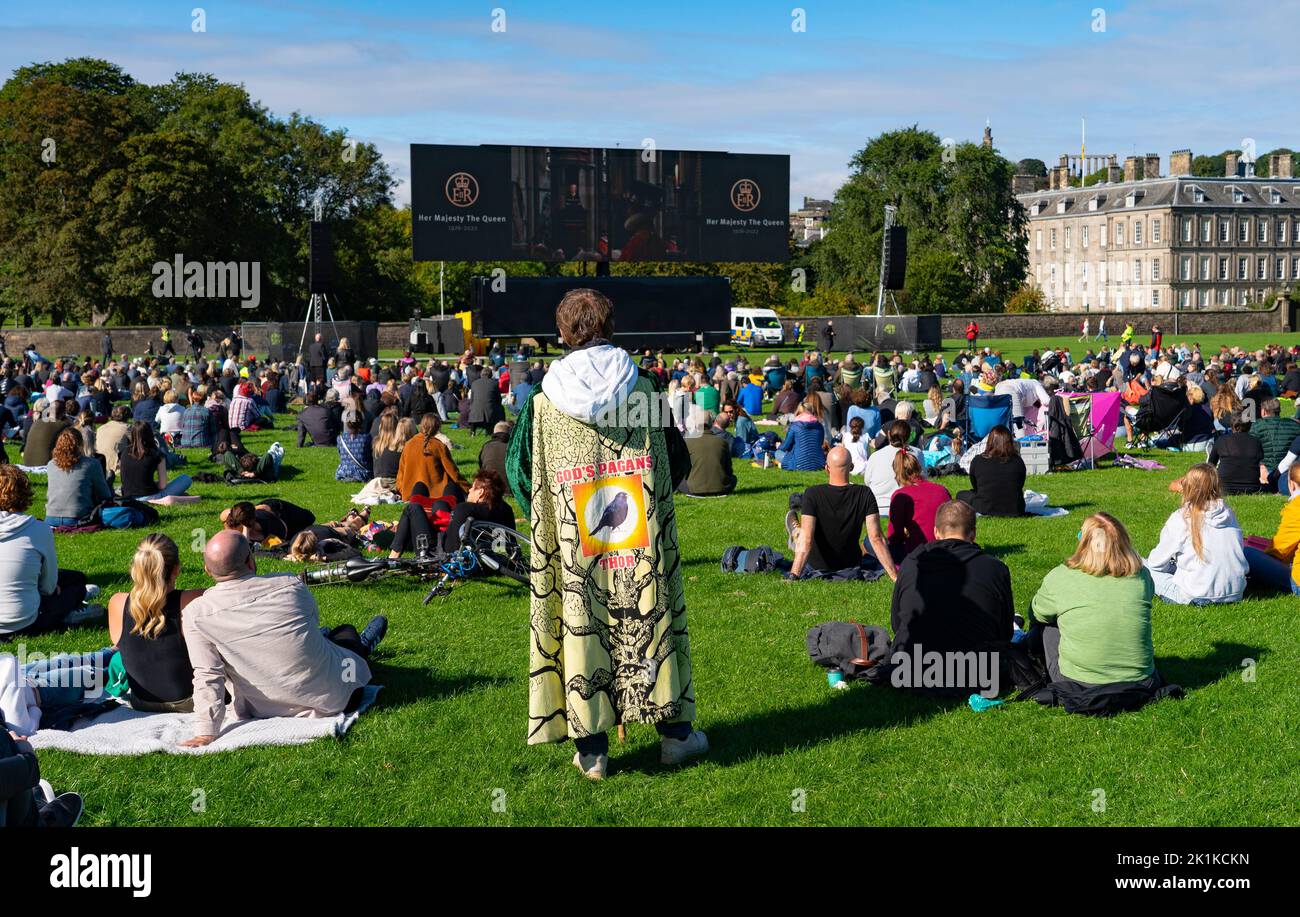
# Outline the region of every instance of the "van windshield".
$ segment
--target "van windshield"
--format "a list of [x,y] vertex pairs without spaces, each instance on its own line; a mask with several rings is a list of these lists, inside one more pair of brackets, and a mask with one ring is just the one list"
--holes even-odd
[[762,328],[781,328],[781,323],[777,318],[769,317],[760,317],[754,319],[756,326]]

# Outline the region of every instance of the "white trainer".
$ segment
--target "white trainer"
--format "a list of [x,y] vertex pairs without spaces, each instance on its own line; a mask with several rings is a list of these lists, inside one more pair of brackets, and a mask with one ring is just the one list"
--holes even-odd
[[693,757],[703,755],[709,751],[709,745],[706,734],[700,730],[693,730],[685,739],[679,740],[667,737],[661,738],[661,763],[665,765],[678,765]]
[[64,625],[70,627],[80,626],[90,624],[103,623],[106,619],[106,610],[104,606],[95,604],[87,604],[70,612],[64,619]]
[[576,751],[572,762],[588,780],[599,781],[605,778],[608,768],[608,754],[583,755]]

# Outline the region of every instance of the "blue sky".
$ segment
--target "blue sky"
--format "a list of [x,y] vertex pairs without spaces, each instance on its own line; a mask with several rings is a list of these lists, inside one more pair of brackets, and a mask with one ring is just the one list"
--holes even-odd
[[[791,154],[792,198],[830,196],[847,174],[847,162],[870,136],[914,122],[947,138],[978,140],[987,117],[1003,155],[1051,160],[1079,146],[1080,117],[1087,117],[1089,152],[1125,155],[1159,152],[1165,170],[1173,148],[1215,153],[1253,137],[1259,150],[1300,145],[1295,9],[1286,4],[1249,4],[1239,17],[1225,17],[1223,3],[1206,0],[1083,0],[910,0],[898,3],[737,0],[584,3],[495,0],[484,2],[271,2],[223,0],[22,3],[0,0],[0,75],[29,62],[85,55],[108,58],[145,82],[163,82],[178,70],[204,71],[244,86],[281,116],[297,110],[378,146],[399,178],[398,201],[406,202],[409,142],[639,145],[648,136],[660,147]],[[206,12],[206,33],[191,30],[191,9]],[[791,30],[795,6],[806,11],[806,32]],[[505,10],[505,32],[491,31],[495,8]],[[1105,31],[1094,30],[1097,8],[1105,11]]]

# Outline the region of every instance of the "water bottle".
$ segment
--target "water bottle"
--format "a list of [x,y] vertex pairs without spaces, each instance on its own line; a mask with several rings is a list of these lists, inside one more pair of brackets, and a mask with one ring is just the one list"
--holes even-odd
[[763,455],[763,468],[768,469],[770,465],[771,455],[770,451],[765,449]]
[[827,671],[827,678],[828,686],[832,688],[838,688],[843,682],[843,672],[838,669],[831,669]]

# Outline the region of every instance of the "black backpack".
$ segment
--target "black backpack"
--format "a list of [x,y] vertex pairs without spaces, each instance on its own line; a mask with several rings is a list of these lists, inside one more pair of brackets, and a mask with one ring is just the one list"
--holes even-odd
[[739,573],[759,573],[768,572],[776,569],[783,556],[768,546],[761,546],[755,549],[746,549],[741,546],[730,546],[724,550],[720,564],[722,572]]

